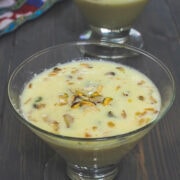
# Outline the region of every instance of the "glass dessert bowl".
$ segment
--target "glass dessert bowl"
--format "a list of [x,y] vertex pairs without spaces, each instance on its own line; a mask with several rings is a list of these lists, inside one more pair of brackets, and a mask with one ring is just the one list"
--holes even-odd
[[90,30],[89,30],[80,36],[80,39],[90,40],[95,39],[95,40],[108,41],[119,43],[124,43],[140,48],[144,47],[143,46],[143,40],[142,36],[140,32],[132,28],[132,25],[144,9],[145,5],[147,4],[148,0],[92,0],[74,0],[76,4],[77,5],[87,21],[90,27]]
[[[37,53],[26,60],[18,66],[11,76],[8,85],[8,95],[13,111],[18,119],[29,128],[38,136],[51,146],[65,161],[67,165],[67,174],[70,179],[89,179],[87,180],[100,179],[109,180],[115,178],[119,170],[118,165],[120,161],[137,143],[143,136],[147,134],[162,117],[167,113],[173,102],[175,94],[175,87],[173,78],[167,67],[158,59],[146,52],[136,48],[127,45],[123,45],[104,42],[76,42],[74,43],[69,43],[63,44],[46,49]],[[75,137],[56,133],[47,130],[26,119],[22,111],[21,105],[21,96],[25,86],[33,77],[47,69],[54,67],[53,74],[59,69],[55,66],[60,63],[62,64],[70,62],[76,62],[83,59],[88,59],[88,61],[94,60],[114,63],[135,69],[144,74],[155,84],[159,92],[161,99],[161,106],[155,119],[140,127],[127,132],[109,136],[91,137]],[[128,52],[136,53],[137,56],[126,58],[121,55]],[[43,98],[39,99],[35,101],[38,103]],[[38,106],[33,104],[33,107],[37,108]],[[27,86],[31,89],[32,84]],[[39,89],[41,92],[41,85]],[[114,73],[110,73],[111,76]],[[112,113],[110,115],[112,119]]]

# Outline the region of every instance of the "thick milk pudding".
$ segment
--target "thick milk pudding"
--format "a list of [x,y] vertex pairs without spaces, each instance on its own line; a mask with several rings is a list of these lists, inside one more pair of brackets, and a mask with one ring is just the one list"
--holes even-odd
[[41,73],[36,75],[26,84],[20,97],[21,103],[21,110],[26,120],[43,129],[54,133],[66,136],[75,137],[91,138],[112,136],[130,132],[139,128],[151,122],[157,117],[161,104],[160,96],[156,87],[149,78],[135,69],[116,63],[106,61],[86,60],[80,60],[64,64],[60,64],[50,69],[46,69]]

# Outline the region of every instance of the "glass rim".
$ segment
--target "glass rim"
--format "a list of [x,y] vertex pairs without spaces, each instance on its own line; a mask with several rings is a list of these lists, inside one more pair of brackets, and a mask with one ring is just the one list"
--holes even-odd
[[[162,118],[171,107],[174,101],[175,97],[175,82],[172,74],[168,67],[158,58],[146,51],[127,44],[120,44],[108,42],[98,41],[77,41],[73,42],[67,42],[52,46],[49,47],[39,51],[27,58],[22,62],[15,68],[10,76],[8,83],[8,99],[10,103],[12,109],[15,114],[20,120],[22,123],[35,130],[45,134],[56,138],[60,138],[65,140],[78,141],[87,142],[102,141],[113,140],[123,138],[134,135],[145,130],[154,125]],[[111,136],[87,138],[79,137],[66,136],[59,134],[58,134],[42,129],[26,120],[19,112],[19,110],[15,108],[11,99],[10,92],[10,86],[12,81],[15,76],[21,69],[25,65],[31,61],[33,61],[36,57],[49,52],[63,46],[69,46],[69,45],[73,46],[88,45],[101,45],[111,47],[122,48],[127,49],[147,57],[153,61],[157,64],[165,71],[172,83],[173,94],[169,103],[167,107],[160,117],[160,114],[152,121],[146,125],[137,129],[124,133]]]

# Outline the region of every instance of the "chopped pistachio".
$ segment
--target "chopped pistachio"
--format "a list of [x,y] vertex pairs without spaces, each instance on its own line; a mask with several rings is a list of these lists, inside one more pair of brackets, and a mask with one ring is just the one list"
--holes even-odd
[[129,91],[124,92],[122,93],[124,97],[125,96],[129,96]]
[[70,79],[72,79],[74,77],[71,75],[66,76]]
[[57,72],[61,71],[61,68],[55,67],[53,68],[53,72]]
[[109,111],[107,115],[109,116],[107,117],[115,117],[114,113],[111,111]]
[[145,97],[141,95],[139,96],[138,97],[139,100],[144,101],[145,98],[143,98]]
[[40,96],[39,97],[38,96],[36,100],[35,98],[35,101],[36,103],[42,101],[43,98]]
[[117,74],[114,72],[108,72],[104,74],[107,75],[115,76]]
[[33,104],[33,107],[36,109],[40,109],[45,108],[46,104],[40,103],[42,104]]

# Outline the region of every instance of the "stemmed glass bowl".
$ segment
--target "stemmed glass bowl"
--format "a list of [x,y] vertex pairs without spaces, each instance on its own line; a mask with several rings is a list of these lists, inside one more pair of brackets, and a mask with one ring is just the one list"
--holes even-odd
[[[173,102],[175,94],[175,87],[173,78],[168,68],[158,59],[152,55],[144,51],[124,44],[116,44],[104,42],[92,42],[78,42],[61,44],[41,51],[33,55],[23,62],[15,69],[10,78],[8,85],[8,94],[12,110],[15,114],[15,119],[17,119],[34,132],[38,136],[51,146],[65,161],[67,165],[67,175],[73,180],[80,180],[78,179],[91,180],[96,179],[109,180],[114,179],[120,169],[118,165],[121,160],[137,143],[143,136],[147,134],[162,117],[167,113]],[[83,59],[85,58],[109,61],[123,64],[134,68],[143,73],[153,81],[159,90],[161,97],[161,108],[159,114],[156,119],[143,127],[127,133],[109,137],[95,138],[80,138],[58,135],[44,130],[34,125],[23,117],[20,107],[20,95],[24,87],[24,84],[30,80],[34,75],[39,73],[46,69],[54,66],[59,63],[66,63],[75,60]],[[129,52],[136,53],[136,56],[126,58],[121,55]]]
[[75,3],[84,16],[86,20],[90,27],[90,30],[80,35],[80,39],[86,40],[90,40],[94,39],[97,40],[114,42],[119,43],[125,43],[139,48],[143,48],[143,39],[141,33],[132,27],[133,24],[142,12],[148,1],[149,0],[74,0]]

